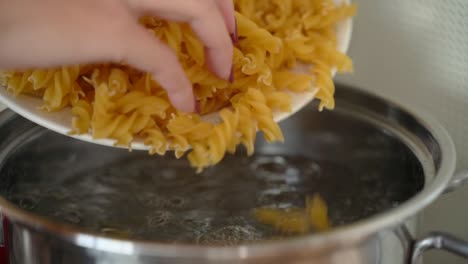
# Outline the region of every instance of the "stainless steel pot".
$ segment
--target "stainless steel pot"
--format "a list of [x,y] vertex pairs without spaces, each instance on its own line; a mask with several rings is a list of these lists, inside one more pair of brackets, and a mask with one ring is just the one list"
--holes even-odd
[[[429,117],[400,107],[392,103],[354,89],[350,87],[338,86],[337,108],[334,112],[316,113],[311,107],[282,123],[287,143],[270,145],[259,140],[256,148],[259,153],[284,156],[289,155],[301,155],[313,158],[322,157],[332,157],[343,162],[350,161],[349,168],[364,169],[374,167],[373,172],[387,175],[385,181],[399,178],[404,179],[419,175],[423,178],[421,187],[395,206],[338,227],[329,232],[285,239],[277,241],[262,241],[229,246],[155,242],[147,240],[124,238],[100,233],[40,216],[18,207],[8,197],[0,198],[1,213],[4,217],[3,242],[8,253],[9,263],[28,264],[118,263],[127,264],[165,263],[307,263],[319,264],[350,263],[417,263],[426,250],[434,248],[447,250],[462,256],[468,256],[468,244],[449,235],[434,233],[420,240],[415,237],[419,212],[445,192],[454,190],[468,179],[468,172],[455,173],[456,154],[450,137],[440,125]],[[57,168],[49,164],[51,182],[74,171],[84,164],[99,163],[101,167],[106,159],[111,159],[116,151],[65,138],[40,128],[7,110],[0,115],[0,187],[5,188],[24,174],[11,177],[5,168],[15,153],[42,152],[47,157],[47,146],[57,144],[68,147],[56,155],[63,158],[71,152],[86,148],[79,159],[69,161],[67,169],[62,167],[61,175],[54,175]],[[349,182],[340,189],[331,189],[323,195],[329,201],[335,196],[335,204],[344,204],[339,192],[357,188],[355,195],[371,191],[372,183],[363,190]],[[347,175],[338,175],[334,182],[347,182]],[[355,203],[349,210],[361,211],[360,203]],[[34,178],[34,171],[22,172]],[[32,150],[35,141],[42,146]],[[386,136],[389,141],[377,142]],[[357,157],[366,157],[364,164]],[[247,196],[250,189],[246,188],[243,193]],[[15,171],[22,167],[13,165]],[[191,199],[198,199],[195,192]],[[39,156],[30,156],[33,161]],[[222,195],[215,198],[223,200]],[[24,160],[29,161],[25,153]],[[9,191],[3,191],[6,197]],[[256,172],[260,173],[258,166]]]

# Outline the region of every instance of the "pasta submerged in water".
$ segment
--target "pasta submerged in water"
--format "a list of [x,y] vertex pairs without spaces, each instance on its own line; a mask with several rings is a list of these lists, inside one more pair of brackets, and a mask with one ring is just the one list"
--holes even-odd
[[263,224],[273,227],[275,230],[285,234],[305,234],[312,231],[319,232],[328,231],[331,227],[331,222],[328,215],[328,209],[325,202],[320,195],[316,194],[311,197],[306,197],[305,205],[305,209],[295,208],[284,209],[270,208],[259,208],[253,211],[254,216],[257,221]]
[[[137,137],[143,137],[152,154],[164,155],[168,149],[174,151],[177,157],[187,156],[191,164],[200,171],[221,161],[227,152],[234,153],[238,145],[244,145],[249,155],[254,152],[254,143],[257,131],[261,131],[268,142],[283,141],[282,131],[273,118],[273,111],[291,111],[290,93],[302,93],[318,88],[316,96],[320,101],[320,109],[334,109],[334,88],[331,69],[336,68],[339,72],[352,71],[352,63],[349,57],[338,51],[335,30],[337,23],[355,14],[355,5],[335,5],[333,0],[234,0],[240,40],[234,51],[234,83],[229,83],[216,77],[205,68],[204,47],[188,25],[164,21],[149,17],[142,18],[141,23],[175,51],[193,86],[196,97],[201,107],[201,114],[187,114],[176,111],[171,105],[164,89],[147,74],[129,66],[116,64],[82,65],[43,70],[39,69],[20,72],[0,72],[0,80],[13,95],[26,94],[43,98],[43,111],[57,111],[71,106],[73,117],[71,134],[91,133],[95,139],[107,138],[114,139],[117,145],[131,146],[131,142]],[[221,121],[215,124],[201,120],[201,115],[219,111]],[[310,73],[297,73],[292,70],[299,63],[311,64]]]

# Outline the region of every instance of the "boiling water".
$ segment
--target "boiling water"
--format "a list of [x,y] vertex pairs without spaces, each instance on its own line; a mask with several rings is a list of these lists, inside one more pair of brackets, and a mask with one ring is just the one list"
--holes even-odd
[[[242,152],[234,156],[228,156],[219,164],[197,176],[185,161],[169,157],[150,157],[144,152],[131,152],[89,144],[38,128],[22,131],[17,124],[8,129],[0,130],[2,146],[15,146],[7,157],[0,161],[0,194],[25,210],[78,228],[82,231],[93,231],[112,236],[175,243],[225,244],[229,245],[260,240],[284,238],[288,236],[256,221],[252,210],[262,207],[285,209],[304,206],[306,196],[318,194],[327,202],[332,225],[337,226],[349,224],[393,208],[416,194],[424,185],[425,166],[424,157],[417,157],[401,136],[397,127],[381,126],[381,122],[352,111],[342,103],[341,107],[331,112],[304,111],[291,117],[281,124],[287,140],[284,144],[267,144],[259,139],[256,146],[256,156],[248,158]],[[387,111],[394,119],[399,112]],[[3,147],[2,154],[9,148]]]
[[[417,164],[409,153],[403,165],[386,157],[376,157],[374,153],[355,152],[355,159],[347,158],[348,162],[299,156],[258,155],[248,159],[243,155],[228,157],[221,163],[197,176],[185,161],[167,157],[163,158],[150,157],[142,152],[129,153],[76,142],[62,137],[57,142],[56,135],[42,136],[41,143],[29,144],[28,149],[11,157],[1,170],[2,177],[3,195],[25,210],[68,224],[78,226],[84,230],[93,231],[117,237],[179,243],[221,244],[226,245],[288,237],[268,226],[262,225],[254,219],[252,212],[255,208],[264,207],[284,208],[303,207],[307,195],[320,194],[328,204],[331,220],[334,226],[350,223],[396,206],[410,197],[422,186],[420,182],[402,175],[402,169],[412,172]],[[399,167],[389,167],[384,171],[391,176],[383,178],[382,171],[390,161]],[[51,143],[45,147],[49,136]]]

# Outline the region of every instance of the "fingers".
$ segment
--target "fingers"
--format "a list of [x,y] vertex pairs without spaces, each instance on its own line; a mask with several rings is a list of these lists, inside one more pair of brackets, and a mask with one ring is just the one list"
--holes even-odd
[[121,42],[121,46],[117,49],[118,51],[114,56],[114,60],[120,61],[124,61],[141,70],[146,71],[152,74],[154,79],[166,90],[174,107],[184,112],[195,112],[195,100],[192,86],[185,73],[176,56],[171,49],[161,42],[139,25],[135,23],[135,25],[122,35]]
[[234,6],[234,2],[231,0],[216,0],[216,3],[224,18],[226,26],[233,39],[234,39],[234,35],[237,35],[237,28],[235,18]]
[[234,18],[226,19],[234,13],[232,1],[228,0],[131,0],[127,0],[132,9],[139,14],[149,14],[165,19],[179,21],[189,23],[194,31],[204,44],[206,48],[206,54],[208,67],[219,77],[230,81],[232,67],[233,45],[230,34],[235,28]]

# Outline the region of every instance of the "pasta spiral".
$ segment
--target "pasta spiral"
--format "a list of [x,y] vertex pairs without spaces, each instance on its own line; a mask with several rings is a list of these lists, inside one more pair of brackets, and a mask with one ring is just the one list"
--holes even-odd
[[273,208],[260,208],[255,210],[254,213],[255,218],[260,222],[264,224],[269,225],[281,232],[287,234],[304,234],[313,231],[326,231],[330,229],[331,225],[328,213],[328,209],[325,202],[320,195],[316,194],[311,197],[306,197],[306,205],[304,209],[294,208],[286,210],[282,210]]
[[[190,163],[200,171],[221,161],[227,152],[235,152],[238,145],[243,145],[249,155],[253,154],[257,131],[261,131],[268,142],[283,141],[284,137],[280,128],[273,118],[274,111],[291,112],[291,93],[299,94],[317,89],[316,97],[320,102],[320,109],[334,109],[334,87],[331,70],[342,72],[352,71],[352,60],[338,50],[335,29],[337,23],[355,14],[355,5],[336,5],[333,0],[234,0],[239,39],[234,50],[233,59],[234,82],[230,83],[218,78],[205,67],[205,47],[188,24],[166,21],[152,17],[142,17],[139,22],[174,51],[193,86],[196,99],[200,107],[200,114],[187,114],[178,112],[170,103],[166,92],[150,75],[124,64],[111,64],[107,63],[61,67],[53,69],[32,69],[24,71],[0,72],[0,83],[14,96],[22,94],[43,98],[43,111],[58,111],[65,107],[71,107],[73,134],[91,133],[95,139],[107,138],[115,140],[115,144],[131,147],[132,142],[139,137],[150,150],[150,154],[165,155],[169,149],[179,158],[186,154]],[[205,121],[202,116],[219,111],[219,121],[215,123]],[[308,63],[308,71],[299,73],[292,68]]]
[[222,122],[214,127],[212,134],[209,139],[208,143],[210,148],[210,159],[212,164],[216,164],[222,160],[227,150],[229,150],[232,154],[235,150],[237,143],[236,133],[238,125],[239,119],[239,114],[226,109],[220,110],[220,115]]
[[[144,129],[149,127],[154,126],[154,122],[150,114],[140,113],[137,111],[130,111],[126,113],[125,112],[121,113],[117,112],[120,106],[118,102],[113,102],[107,85],[103,84],[96,89],[96,97],[92,119],[93,137],[97,139],[108,138],[115,139],[117,145],[127,145],[129,146],[135,134],[141,133]],[[134,103],[142,103],[138,101]]]
[[238,130],[240,134],[240,143],[242,143],[246,149],[248,155],[252,155],[254,152],[254,144],[256,137],[257,127],[255,122],[252,123],[253,115],[248,104],[244,102],[239,102],[235,107],[239,115],[239,126]]
[[251,108],[251,112],[255,120],[257,121],[258,129],[262,131],[264,134],[265,139],[269,142],[280,141],[285,141],[281,130],[278,124],[274,121],[273,116],[272,110],[268,106],[264,94],[257,89],[250,88],[245,94],[243,99]]
[[156,127],[152,127],[154,128],[150,128],[143,131],[143,135],[146,137],[145,142],[145,144],[151,147],[149,153],[152,155],[156,154],[160,155],[164,155],[166,153],[167,149],[167,143],[166,138],[162,131],[158,128]]
[[70,133],[73,134],[81,134],[86,133],[88,132],[90,128],[92,115],[93,111],[92,105],[88,102],[84,100],[78,100],[72,107],[72,112],[73,116],[72,123],[72,127],[75,129]]

